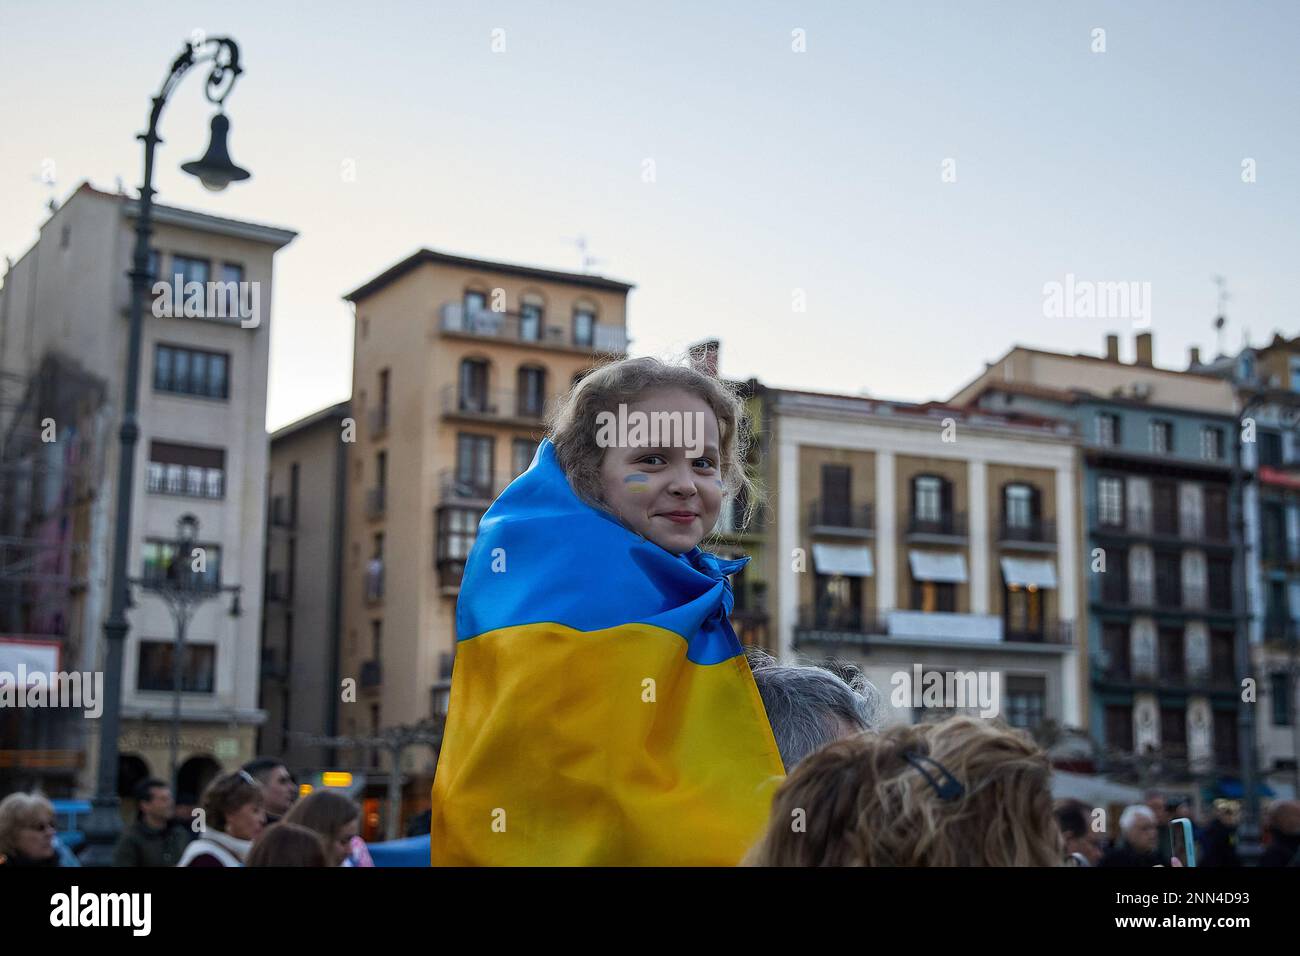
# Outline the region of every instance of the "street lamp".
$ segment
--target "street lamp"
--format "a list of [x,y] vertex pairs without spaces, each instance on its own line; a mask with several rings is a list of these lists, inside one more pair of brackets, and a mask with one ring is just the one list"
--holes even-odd
[[138,137],[144,144],[144,172],[137,215],[131,281],[127,355],[118,468],[110,606],[104,625],[104,707],[100,722],[96,791],[86,824],[87,846],[83,859],[87,865],[110,865],[114,846],[122,830],[117,796],[123,647],[128,628],[126,617],[135,450],[138,439],[139,372],[144,300],[152,277],[149,270],[152,223],[154,152],[159,141],[158,122],[168,98],[183,77],[194,65],[212,64],[204,88],[205,97],[219,109],[212,123],[212,140],[205,156],[186,167],[210,189],[221,189],[229,182],[248,178],[248,172],[231,163],[225,142],[230,124],[224,114],[224,103],[242,71],[237,43],[227,37],[217,37],[187,44],[172,64],[158,94],[154,98],[147,131]]
[[[214,574],[208,571],[202,547],[197,546],[199,522],[193,514],[185,514],[177,521],[177,536],[165,558],[164,566],[147,568],[144,578],[128,578],[129,582],[159,597],[166,603],[174,621],[176,641],[173,653],[173,686],[172,731],[169,743],[169,778],[174,792],[179,792],[178,757],[183,676],[183,657],[188,626],[199,606],[226,591],[234,595],[229,616],[238,618],[241,613],[238,598],[241,585],[221,585]],[[203,568],[196,570],[193,565],[204,558]]]

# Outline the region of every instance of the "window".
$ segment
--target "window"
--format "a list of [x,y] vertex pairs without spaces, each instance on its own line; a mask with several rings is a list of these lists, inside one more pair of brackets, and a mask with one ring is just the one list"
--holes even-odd
[[1017,531],[1027,531],[1033,527],[1038,509],[1037,494],[1035,489],[1026,484],[1009,484],[1004,488],[1003,503],[1003,529]]
[[1103,625],[1102,634],[1102,643],[1104,655],[1104,674],[1113,679],[1127,679],[1131,672],[1131,639],[1128,625],[1124,623],[1110,622]]
[[1043,722],[1045,715],[1045,682],[1044,678],[1008,676],[1006,682],[1007,706],[1007,723],[1014,727],[1032,731]]
[[[163,691],[170,692],[174,690],[174,657],[175,641],[141,640],[137,676],[137,691]],[[216,645],[186,642],[181,657],[181,692],[202,693],[212,693],[214,688]]]
[[1110,447],[1119,445],[1121,440],[1121,425],[1119,415],[1112,413],[1098,413],[1096,417],[1097,440],[1099,445]]
[[580,306],[575,309],[573,316],[573,338],[575,346],[586,347],[592,346],[594,341],[595,313],[588,307]]
[[[164,581],[183,579],[182,575],[193,574],[194,586],[205,586],[212,589],[219,587],[220,577],[221,549],[219,545],[194,541],[190,553],[182,556],[181,562],[176,560],[176,544],[175,540],[147,539],[143,549],[143,577],[149,580]],[[202,571],[197,570],[194,565],[202,558]],[[195,550],[201,551],[201,555],[195,554]]]
[[1112,527],[1123,527],[1125,523],[1124,490],[1124,482],[1120,477],[1099,477],[1097,486],[1098,492],[1098,512],[1099,524]]
[[920,475],[911,480],[911,514],[916,524],[942,524],[947,513],[950,495],[948,483],[939,477],[931,475]]
[[1182,606],[1181,569],[1181,557],[1178,551],[1162,551],[1155,552],[1155,575],[1156,603],[1163,608],[1178,608]]
[[1163,756],[1177,758],[1186,756],[1187,733],[1186,728],[1187,722],[1185,709],[1180,707],[1160,707],[1160,750]]
[[466,291],[464,295],[464,310],[466,319],[471,319],[478,315],[487,312],[485,292],[477,291]]
[[1132,708],[1127,705],[1110,705],[1105,708],[1105,723],[1106,745],[1114,750],[1130,754],[1134,749],[1133,717]]
[[1203,426],[1201,430],[1201,459],[1212,461],[1221,461],[1225,458],[1224,447],[1224,434],[1222,429],[1214,426]]
[[1179,532],[1179,519],[1177,485],[1168,481],[1154,481],[1152,485],[1153,523],[1155,533],[1164,535],[1177,536]]
[[464,497],[493,497],[494,450],[495,442],[493,437],[459,432],[457,439],[457,456],[456,471],[457,493]]
[[517,414],[523,417],[540,417],[544,414],[546,379],[546,369],[534,367],[523,367],[518,370],[517,377],[518,381]]
[[537,442],[530,439],[514,438],[512,442],[512,478],[524,473],[530,466],[537,448]]
[[1166,421],[1152,421],[1149,426],[1150,450],[1156,454],[1167,454],[1172,451],[1173,443],[1173,423]]
[[1215,630],[1210,633],[1210,641],[1211,673],[1212,677],[1220,681],[1231,682],[1235,680],[1236,669],[1235,664],[1235,639],[1232,631]]
[[815,600],[815,612],[814,625],[818,626],[859,631],[862,627],[862,577],[846,575],[830,575],[817,573],[814,580]]
[[1102,602],[1112,604],[1127,604],[1129,595],[1128,580],[1129,550],[1125,548],[1112,548],[1105,549],[1106,557],[1105,571],[1101,575]]
[[463,561],[468,555],[476,537],[479,521],[484,513],[480,509],[448,508],[440,512],[439,560]]
[[1221,488],[1207,487],[1203,489],[1204,527],[1207,538],[1218,540],[1226,540],[1228,536],[1228,522],[1227,491]]
[[1216,762],[1221,768],[1235,770],[1239,769],[1237,715],[1235,710],[1214,710],[1213,715],[1213,744]]
[[205,284],[209,281],[210,269],[210,262],[205,259],[182,255],[172,255],[172,276],[181,275],[183,283],[196,282]]
[[1232,611],[1233,604],[1231,590],[1231,572],[1232,566],[1231,559],[1218,558],[1208,560],[1207,571],[1208,598],[1209,608],[1216,611]]
[[927,612],[954,612],[956,608],[956,585],[951,582],[913,581],[911,587],[911,597],[912,609]]
[[525,341],[538,341],[541,337],[541,332],[543,321],[543,305],[534,298],[526,298],[521,305],[519,334],[521,339]]
[[1006,585],[1004,591],[1004,620],[1005,639],[1010,641],[1041,640],[1043,635],[1043,605],[1041,589],[1024,587],[1017,585]]
[[1285,506],[1281,501],[1266,500],[1261,503],[1261,539],[1262,560],[1267,561],[1280,561],[1286,558],[1286,525]]
[[223,400],[229,398],[229,356],[225,353],[209,352],[160,344],[156,346],[154,370],[154,390],[158,391]]
[[828,526],[843,527],[850,525],[851,509],[851,467],[846,465],[825,463],[821,467],[821,508],[820,523]]
[[1160,628],[1158,632],[1158,673],[1162,679],[1178,681],[1184,678],[1186,673],[1185,664],[1183,632],[1178,628]]
[[1280,433],[1265,431],[1260,431],[1257,436],[1258,440],[1257,444],[1258,466],[1263,467],[1281,467],[1283,463],[1283,439]]
[[1290,726],[1292,721],[1292,705],[1289,676],[1286,672],[1278,672],[1270,675],[1272,722],[1274,726]]
[[220,274],[220,281],[224,283],[242,283],[244,280],[244,270],[241,264],[228,262],[224,262],[221,267]]
[[224,495],[224,449],[151,441],[150,456],[146,478],[146,488],[149,493],[183,495],[196,497],[219,498]]
[[463,359],[460,365],[459,384],[459,411],[484,412],[489,411],[488,386],[488,365],[486,361],[478,359]]

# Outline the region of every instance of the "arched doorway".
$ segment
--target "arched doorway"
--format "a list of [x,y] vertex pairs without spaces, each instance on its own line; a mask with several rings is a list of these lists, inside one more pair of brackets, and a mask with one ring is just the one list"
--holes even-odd
[[178,768],[176,803],[191,806],[199,805],[202,793],[207,786],[221,771],[220,765],[212,758],[205,756],[196,756],[188,759]]

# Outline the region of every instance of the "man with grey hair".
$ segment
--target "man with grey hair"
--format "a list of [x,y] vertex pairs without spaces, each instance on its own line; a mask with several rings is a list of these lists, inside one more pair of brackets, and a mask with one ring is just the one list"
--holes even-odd
[[881,698],[876,688],[854,669],[847,672],[847,680],[827,668],[801,664],[781,664],[764,652],[752,649],[748,656],[752,672],[763,703],[786,771],[790,773],[801,760],[830,742],[858,733],[877,729],[880,722]]
[[1158,826],[1155,813],[1148,805],[1134,804],[1125,808],[1120,817],[1119,824],[1121,840],[1107,852],[1098,867],[1139,867],[1170,866],[1170,860],[1161,854],[1158,848]]

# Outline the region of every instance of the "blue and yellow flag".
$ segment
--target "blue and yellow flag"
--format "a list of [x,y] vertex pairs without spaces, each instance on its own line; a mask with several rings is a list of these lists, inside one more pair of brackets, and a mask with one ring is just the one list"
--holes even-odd
[[550,440],[543,440],[528,471],[515,479],[485,514],[465,568],[457,611],[457,644],[447,725],[432,792],[431,855],[432,865],[735,865],[767,822],[772,792],[785,771],[745,656],[728,619],[733,603],[729,576],[750,560],[722,561],[698,548],[677,557],[577,497],[563,474]]

